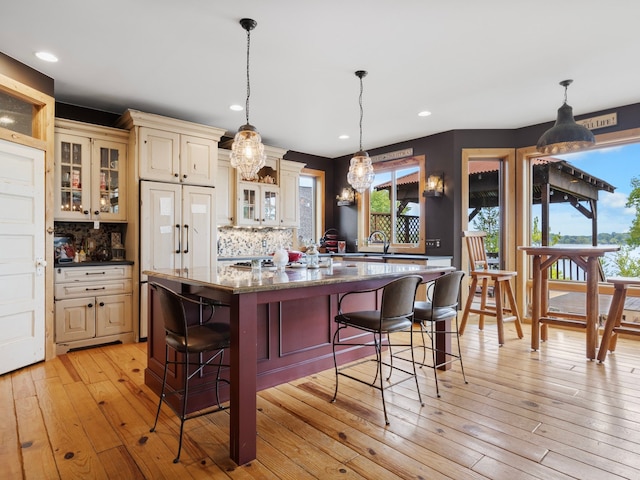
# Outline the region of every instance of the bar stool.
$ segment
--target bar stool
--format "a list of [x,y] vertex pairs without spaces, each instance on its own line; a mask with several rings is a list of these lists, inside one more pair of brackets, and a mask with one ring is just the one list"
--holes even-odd
[[606,280],[614,285],[614,292],[608,313],[597,357],[600,363],[604,362],[606,355],[608,349],[611,352],[615,351],[618,333],[640,336],[640,324],[629,322],[625,322],[622,318],[627,291],[629,286],[640,286],[640,278],[634,277],[613,277]]
[[[230,326],[226,323],[210,322],[216,306],[227,306],[218,303],[197,300],[179,294],[160,284],[150,283],[152,289],[159,299],[165,331],[165,360],[162,387],[154,424],[149,431],[153,433],[156,429],[163,401],[176,413],[180,420],[180,428],[178,450],[173,463],[179,462],[183,440],[184,424],[186,420],[226,409],[220,404],[219,393],[219,382],[229,382],[219,377],[223,364],[224,350],[230,347]],[[215,388],[216,407],[188,414],[187,405],[189,394],[211,388]],[[201,309],[209,309],[211,315],[204,321],[195,325],[188,325],[185,304],[195,304]],[[169,390],[167,384],[168,368],[170,364],[181,370],[183,381],[181,388],[176,390]],[[200,384],[190,389],[190,379],[206,375],[212,375],[211,381]],[[170,395],[176,395],[180,400],[178,407],[166,399]],[[213,375],[204,370],[209,364],[215,368]],[[174,355],[170,356],[170,351],[175,351]]]
[[[479,313],[479,330],[484,329],[484,316],[487,315],[496,317],[499,345],[504,345],[504,330],[503,323],[510,320],[514,320],[519,339],[523,338],[521,319],[511,284],[511,279],[518,275],[515,271],[489,269],[486,253],[485,244],[486,232],[478,231],[463,231],[462,235],[466,240],[470,263],[470,276],[472,280],[468,298],[465,307],[459,331],[460,336],[464,333],[469,313]],[[479,282],[481,286],[481,299],[480,308],[472,308],[474,296]],[[493,286],[493,295],[495,302],[495,306],[487,304],[487,299],[489,295],[489,281]],[[503,304],[505,295],[508,305]]]

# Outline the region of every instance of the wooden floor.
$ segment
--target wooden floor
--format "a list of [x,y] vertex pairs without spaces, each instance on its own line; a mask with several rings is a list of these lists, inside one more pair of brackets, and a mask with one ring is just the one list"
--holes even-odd
[[463,384],[458,365],[451,371],[439,373],[442,397],[436,399],[431,369],[419,373],[425,407],[418,405],[414,384],[409,381],[388,390],[387,401],[391,424],[385,428],[378,391],[342,378],[337,403],[330,403],[335,381],[331,370],[258,393],[258,460],[240,468],[228,459],[228,411],[188,421],[181,463],[172,464],[177,444],[177,422],[169,409],[163,411],[157,433],[149,433],[158,398],[143,384],[146,344],[120,345],[75,352],[0,377],[0,461],[3,479],[88,478],[151,479],[257,478],[278,479],[396,479],[479,478],[502,479],[640,479],[640,345],[637,340],[620,339],[617,351],[602,364],[586,360],[584,333],[550,328],[550,338],[539,352],[530,352],[529,334],[519,341],[511,325],[507,327],[505,346],[498,348],[495,325],[489,323],[481,333],[471,321],[462,340],[468,385]]

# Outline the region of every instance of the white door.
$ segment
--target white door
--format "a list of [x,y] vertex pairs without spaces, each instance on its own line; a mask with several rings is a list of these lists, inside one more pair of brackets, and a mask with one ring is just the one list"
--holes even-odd
[[44,229],[45,225],[44,202],[44,151],[0,140],[0,375],[42,360],[45,355],[45,283],[44,266],[45,246]]
[[[140,272],[149,269],[181,269],[181,264],[181,236],[182,227],[180,215],[181,201],[181,185],[158,182],[141,181],[140,230]],[[147,275],[140,274],[140,338],[146,338],[148,332],[147,317],[148,300]]]
[[215,218],[216,209],[215,204],[216,189],[209,187],[183,186],[182,201],[182,232],[183,236],[182,245],[183,256],[182,261],[182,267],[192,269],[200,267],[214,268],[216,260],[217,240]]

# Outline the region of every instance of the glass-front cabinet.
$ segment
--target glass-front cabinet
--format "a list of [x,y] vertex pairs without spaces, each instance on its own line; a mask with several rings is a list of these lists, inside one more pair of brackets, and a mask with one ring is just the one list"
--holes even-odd
[[238,183],[238,200],[237,209],[238,215],[237,224],[251,226],[275,226],[279,225],[279,187],[275,185],[270,185],[253,182],[244,182],[242,181]]
[[[99,131],[105,127],[88,126],[68,121],[57,121],[56,126],[55,175],[57,188],[55,192],[56,198],[55,220],[96,221],[126,221],[126,209],[124,205],[125,187],[125,175],[127,143],[110,139],[115,136],[120,137],[123,133],[115,129],[109,129],[100,136]],[[63,126],[76,127],[77,132]]]

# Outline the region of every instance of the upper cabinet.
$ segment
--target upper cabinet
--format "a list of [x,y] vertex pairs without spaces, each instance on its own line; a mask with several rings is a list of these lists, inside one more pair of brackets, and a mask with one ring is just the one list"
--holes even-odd
[[125,205],[126,193],[127,146],[129,135],[127,131],[66,120],[56,119],[55,126],[55,170],[56,194],[54,219],[72,221],[99,221],[118,222],[127,220],[127,210]]
[[215,185],[217,193],[216,202],[216,222],[217,226],[226,226],[233,225],[234,221],[234,212],[233,201],[235,198],[235,169],[231,167],[230,160],[230,151],[225,149],[218,149],[218,166]]
[[305,164],[281,159],[279,171],[280,179],[280,207],[280,225],[284,227],[298,227],[300,223],[300,200],[299,189],[300,173]]
[[141,127],[139,132],[140,148],[140,170],[139,175],[141,179],[209,186],[213,186],[215,182],[215,167],[217,163],[217,142],[210,139],[147,127]]
[[138,169],[136,177],[141,180],[148,180],[215,187],[216,183],[218,148],[218,142],[225,130],[217,128],[128,109],[117,124],[134,132]]

